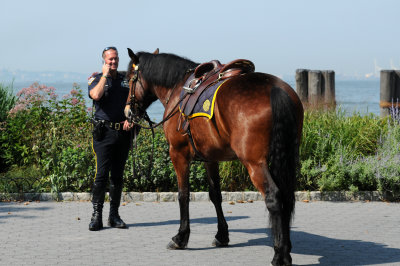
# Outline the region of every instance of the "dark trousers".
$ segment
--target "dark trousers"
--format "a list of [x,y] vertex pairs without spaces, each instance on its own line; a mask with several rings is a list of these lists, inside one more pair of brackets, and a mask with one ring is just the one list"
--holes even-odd
[[103,139],[99,141],[93,140],[93,147],[96,157],[96,174],[93,189],[93,202],[100,202],[104,201],[104,195],[108,178],[110,178],[110,190],[116,190],[119,195],[121,194],[123,183],[123,174],[131,143],[131,132],[120,130],[118,131],[105,127],[105,134]]

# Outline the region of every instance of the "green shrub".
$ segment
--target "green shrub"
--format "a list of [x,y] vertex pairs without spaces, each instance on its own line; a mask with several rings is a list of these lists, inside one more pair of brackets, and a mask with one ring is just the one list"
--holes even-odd
[[[95,158],[92,148],[91,126],[88,121],[90,116],[87,109],[81,89],[74,85],[70,94],[60,100],[54,93],[54,89],[34,83],[31,87],[22,89],[17,95],[17,100],[13,105],[0,129],[0,157],[3,165],[0,186],[0,191],[12,191],[27,190],[60,192],[65,191],[91,191],[95,173]],[[400,198],[400,118],[393,112],[392,118],[382,118],[372,115],[363,116],[356,113],[349,115],[342,111],[307,110],[305,114],[303,135],[300,150],[301,167],[297,190],[320,190],[324,191],[343,190],[357,191],[368,190],[379,190]],[[141,130],[137,140],[138,146],[134,153],[129,154],[124,175],[125,191],[178,191],[176,175],[169,156],[169,148],[161,127],[155,130],[153,165],[149,178],[147,173],[152,147],[152,135],[150,130]],[[239,161],[220,162],[221,189],[227,191],[255,190],[248,175],[247,171]],[[208,185],[206,172],[201,162],[193,162],[190,167],[190,174],[189,178],[191,191],[208,191]],[[33,186],[24,185],[6,181],[17,180],[22,183],[21,175],[30,180],[38,179]],[[135,161],[137,178],[133,178],[133,157]]]
[[[300,150],[301,172],[298,184],[298,189],[303,190],[343,190],[354,189],[354,185],[362,189],[373,188],[374,184],[370,177],[363,176],[358,170],[354,169],[353,162],[361,158],[375,154],[380,144],[379,139],[387,133],[387,118],[382,119],[371,114],[366,116],[355,113],[350,117],[340,109],[327,111],[319,110],[309,110],[305,112],[304,126],[302,140]],[[352,187],[353,180],[355,183]]]
[[0,174],[0,192],[10,193],[31,192],[41,192],[45,190],[43,188],[47,185],[40,178],[40,171],[37,167],[31,166],[13,166],[5,173]]
[[14,107],[16,100],[16,98],[13,93],[13,88],[12,84],[7,86],[4,85],[0,83],[0,123],[5,121],[8,115],[8,112]]
[[93,174],[92,159],[90,151],[88,115],[83,94],[80,88],[74,84],[70,94],[59,101],[54,88],[34,83],[30,87],[22,89],[17,95],[17,100],[15,105],[10,111],[6,120],[5,129],[1,131],[0,140],[2,152],[1,156],[8,168],[28,166],[40,169],[39,177],[49,184],[47,188],[54,192],[64,191],[68,189],[77,190],[87,190],[90,182],[86,180]]

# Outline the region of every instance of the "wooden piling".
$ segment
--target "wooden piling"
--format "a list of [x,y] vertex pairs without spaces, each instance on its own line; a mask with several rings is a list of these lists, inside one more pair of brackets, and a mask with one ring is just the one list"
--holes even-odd
[[380,112],[381,116],[385,116],[389,115],[390,110],[388,109],[394,106],[400,107],[400,71],[390,70],[381,70],[380,75]]
[[308,82],[309,80],[308,87],[308,102],[313,106],[317,106],[320,101],[322,97],[322,75],[321,71],[315,70],[310,70],[308,73]]
[[332,107],[336,106],[335,91],[335,72],[331,70],[325,70],[327,71],[322,71],[323,79],[324,86],[323,87],[324,102],[328,107]]
[[308,70],[304,69],[298,69],[297,68],[295,77],[296,81],[296,90],[299,97],[302,102],[304,103],[308,102]]

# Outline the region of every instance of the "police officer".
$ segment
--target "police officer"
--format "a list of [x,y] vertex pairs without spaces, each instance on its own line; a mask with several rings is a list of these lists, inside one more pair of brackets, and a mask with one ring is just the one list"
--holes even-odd
[[93,99],[95,111],[93,122],[94,126],[93,133],[93,147],[96,158],[96,172],[92,194],[93,194],[92,201],[94,211],[89,226],[89,230],[96,231],[103,228],[102,217],[102,211],[104,202],[106,186],[110,174],[110,185],[109,189],[110,205],[110,211],[108,221],[108,226],[119,228],[125,228],[127,227],[118,214],[123,184],[123,173],[131,143],[130,133],[131,125],[125,118],[124,111],[129,90],[129,86],[125,79],[125,75],[117,71],[119,61],[118,52],[115,47],[108,47],[103,50],[102,56],[103,60],[102,73],[94,74],[89,80],[88,85],[89,97]]

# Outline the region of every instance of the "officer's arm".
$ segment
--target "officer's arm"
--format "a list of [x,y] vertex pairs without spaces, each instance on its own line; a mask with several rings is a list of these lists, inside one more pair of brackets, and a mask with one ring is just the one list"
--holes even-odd
[[107,81],[107,78],[104,76],[102,76],[99,81],[95,87],[91,89],[89,93],[91,98],[96,101],[99,101],[103,95],[105,90],[105,86]]
[[99,101],[103,95],[105,91],[105,87],[107,80],[107,78],[105,78],[109,75],[110,69],[110,65],[105,63],[103,63],[102,72],[103,74],[98,83],[93,89],[91,89],[89,93],[91,98],[96,101]]

